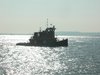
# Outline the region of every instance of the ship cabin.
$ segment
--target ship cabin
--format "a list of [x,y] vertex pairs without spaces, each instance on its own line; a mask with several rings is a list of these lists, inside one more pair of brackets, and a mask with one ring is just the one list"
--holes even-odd
[[34,34],[35,35],[30,38],[30,43],[38,44],[36,43],[41,44],[50,44],[57,41],[57,38],[55,38],[55,26],[51,27],[48,27],[43,31],[40,30],[39,32],[35,32]]

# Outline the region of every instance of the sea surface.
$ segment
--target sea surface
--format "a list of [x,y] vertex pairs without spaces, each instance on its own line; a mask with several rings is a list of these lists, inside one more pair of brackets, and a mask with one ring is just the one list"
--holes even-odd
[[69,35],[59,35],[57,36],[59,40],[66,38],[68,38],[69,41],[67,42],[69,43],[68,47],[44,47],[26,46],[16,46],[16,43],[23,42],[28,42],[28,39],[32,36],[30,35],[0,35],[0,75],[100,75],[100,35],[75,35],[77,36]]

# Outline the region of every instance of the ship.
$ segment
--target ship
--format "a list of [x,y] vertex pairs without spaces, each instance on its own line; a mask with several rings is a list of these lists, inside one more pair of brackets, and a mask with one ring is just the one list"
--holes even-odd
[[52,27],[48,27],[48,23],[47,26],[45,30],[41,30],[40,28],[39,32],[35,32],[31,37],[29,40],[29,42],[24,43],[26,42],[22,43],[18,43],[15,45],[26,46],[34,46],[47,47],[60,47],[58,46],[67,47],[68,45],[68,39],[67,38],[65,39],[59,40],[55,35],[55,29],[56,29],[54,25]]

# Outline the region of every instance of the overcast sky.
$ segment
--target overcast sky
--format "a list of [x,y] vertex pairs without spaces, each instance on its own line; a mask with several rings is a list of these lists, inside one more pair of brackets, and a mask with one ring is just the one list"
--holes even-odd
[[57,31],[71,31],[88,32],[100,32],[100,0],[0,0],[0,33],[32,33],[39,30],[39,27],[42,27],[42,30],[46,25],[46,21],[47,17],[49,19],[49,23],[51,23],[55,25],[57,29]]

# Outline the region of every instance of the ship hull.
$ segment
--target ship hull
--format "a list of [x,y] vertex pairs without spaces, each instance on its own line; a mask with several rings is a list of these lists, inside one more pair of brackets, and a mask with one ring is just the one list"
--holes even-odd
[[57,47],[61,46],[66,47],[68,46],[68,39],[64,39],[66,40],[63,40],[51,43],[45,44],[40,44],[28,43],[18,43],[15,45],[24,46],[38,46],[42,47],[40,46],[45,47]]

